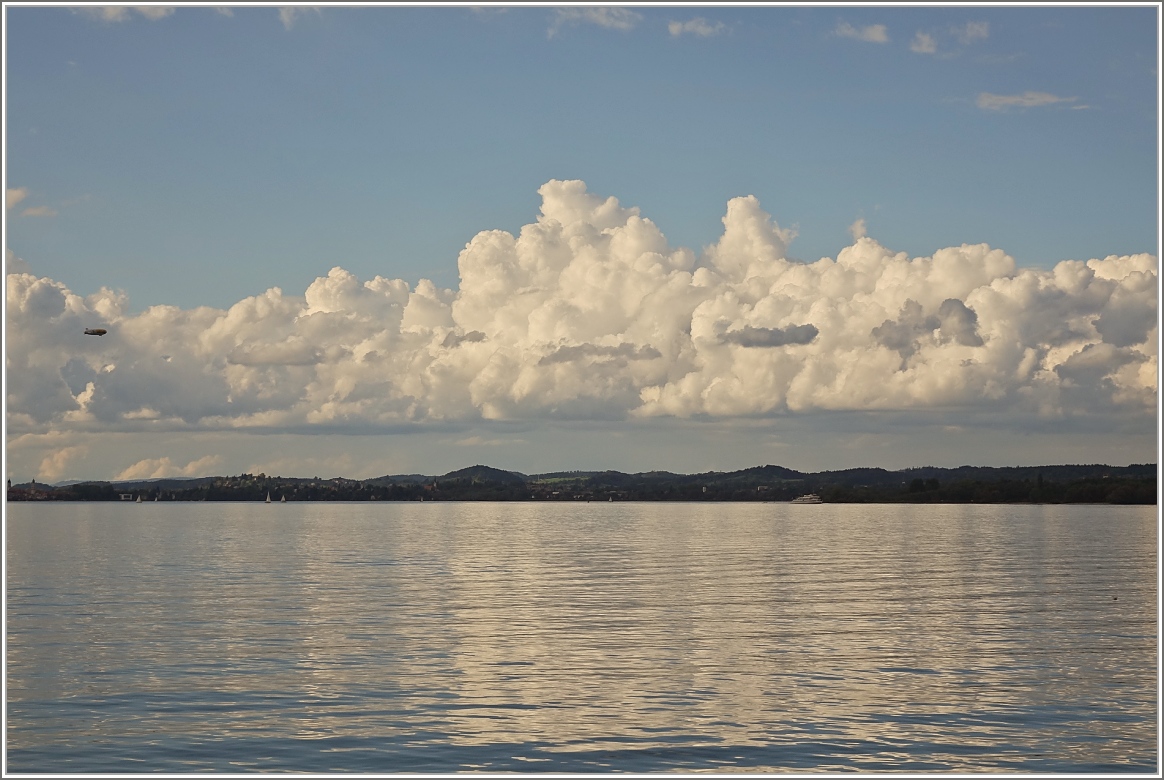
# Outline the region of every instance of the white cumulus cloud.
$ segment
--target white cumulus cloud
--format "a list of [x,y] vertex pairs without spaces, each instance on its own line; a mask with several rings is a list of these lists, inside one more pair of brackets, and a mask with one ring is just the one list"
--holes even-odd
[[[107,289],[82,298],[61,282],[24,272],[7,275],[9,429],[18,434],[54,431],[370,431],[497,421],[750,418],[850,411],[920,410],[1012,416],[1016,425],[1118,414],[1153,421],[1156,403],[1157,257],[1147,254],[1063,261],[1050,270],[1018,268],[1005,251],[982,244],[951,246],[920,258],[893,251],[867,235],[863,219],[851,226],[853,244],[811,264],[787,259],[794,232],[781,227],[751,195],[728,201],[720,238],[700,253],[670,245],[657,226],[635,208],[589,192],[582,181],[551,181],[540,187],[541,213],[515,234],[493,229],[474,235],[458,256],[458,288],[379,277],[364,281],[338,266],[296,295],[274,288],[224,309],[157,306],[132,314],[123,295]],[[191,468],[148,460],[127,469],[135,475]],[[85,336],[84,328],[107,328],[105,337]]]
[[177,466],[168,456],[156,459],[143,459],[126,468],[115,476],[114,480],[154,479],[172,477],[186,477],[209,476],[221,461],[221,457],[212,455],[193,461],[184,466]]
[[85,445],[73,445],[59,448],[52,451],[43,459],[38,470],[37,475],[41,481],[50,483],[66,475],[70,464],[87,453],[89,448]]

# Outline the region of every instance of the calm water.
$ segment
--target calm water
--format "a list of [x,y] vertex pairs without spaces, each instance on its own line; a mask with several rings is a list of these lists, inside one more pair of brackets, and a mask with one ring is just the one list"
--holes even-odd
[[893,506],[741,504],[17,504],[7,506],[7,768],[9,772],[284,770],[382,772],[473,771],[589,772],[846,770],[1154,772],[1157,766],[1156,515],[1154,507]]

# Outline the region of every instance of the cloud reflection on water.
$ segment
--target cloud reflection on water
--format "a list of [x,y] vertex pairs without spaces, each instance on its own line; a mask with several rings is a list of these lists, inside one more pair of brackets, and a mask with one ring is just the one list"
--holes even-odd
[[103,767],[142,757],[151,767],[425,771],[469,768],[570,771],[715,768],[1110,770],[1144,768],[1155,760],[1154,522],[1149,509],[1102,507],[906,507],[638,504],[301,505],[268,507],[237,504],[181,507],[69,507],[13,507],[9,534],[9,769],[82,759]]

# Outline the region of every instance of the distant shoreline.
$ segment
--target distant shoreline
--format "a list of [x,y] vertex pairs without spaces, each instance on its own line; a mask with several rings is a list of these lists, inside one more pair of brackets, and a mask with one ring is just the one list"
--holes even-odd
[[269,495],[272,502],[342,502],[363,501],[612,502],[785,503],[808,494],[818,495],[822,503],[1063,504],[1157,504],[1157,464],[1137,464],[1121,467],[1097,464],[1016,467],[924,467],[895,471],[867,468],[805,473],[770,464],[733,472],[708,472],[694,475],[657,472],[630,474],[614,471],[564,472],[530,475],[479,465],[437,476],[391,475],[364,480],[278,477],[267,474],[110,482],[95,481],[53,486],[34,482],[8,486],[8,501],[170,501],[265,502]]

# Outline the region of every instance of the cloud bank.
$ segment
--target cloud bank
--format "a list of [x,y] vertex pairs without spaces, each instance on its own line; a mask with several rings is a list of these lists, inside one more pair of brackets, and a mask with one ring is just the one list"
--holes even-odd
[[[671,247],[655,224],[634,209],[588,192],[581,181],[550,181],[540,188],[541,212],[516,235],[495,229],[475,235],[459,255],[460,284],[457,290],[378,277],[364,281],[338,266],[295,296],[274,288],[224,309],[157,306],[132,314],[125,296],[107,289],[83,298],[55,280],[20,272],[7,275],[8,421],[12,432],[214,430],[362,432],[480,421],[750,418],[834,411],[924,410],[1009,416],[1017,425],[1116,414],[1156,419],[1157,258],[1149,254],[1063,261],[1050,270],[1018,269],[1010,256],[984,244],[950,247],[916,259],[884,247],[860,229],[837,257],[806,263],[786,259],[793,232],[781,228],[750,195],[728,202],[720,239],[700,252]],[[174,473],[185,468],[159,461],[135,465],[135,473]],[[84,336],[85,327],[104,327],[106,336]]]
[[[156,459],[144,459],[133,464],[114,476],[114,480],[157,479],[175,477],[188,477],[199,476],[209,473],[221,464],[222,459],[218,456],[208,456],[192,461],[185,466],[178,466],[168,456]],[[42,474],[44,468],[42,463]]]

